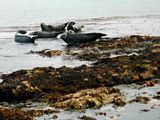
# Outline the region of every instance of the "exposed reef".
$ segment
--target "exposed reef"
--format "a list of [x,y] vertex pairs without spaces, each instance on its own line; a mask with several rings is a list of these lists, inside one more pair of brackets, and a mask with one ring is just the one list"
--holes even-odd
[[59,111],[49,109],[43,110],[41,109],[37,110],[39,109],[35,110],[25,110],[17,108],[5,108],[0,106],[0,120],[35,120],[34,116],[35,117],[40,116],[45,114],[58,113]]
[[[81,44],[73,46],[67,46],[64,51],[52,50],[33,51],[30,52],[39,54],[43,56],[50,56],[48,57],[55,56],[54,52],[55,53],[57,52],[59,53],[63,53],[63,55],[70,55],[74,56],[78,59],[82,60],[95,61],[99,60],[103,58],[110,58],[118,56],[124,56],[139,55],[143,55],[149,52],[155,53],[159,53],[160,51],[160,37],[144,36],[132,35],[132,36],[117,38],[108,38],[102,39],[99,41],[94,42],[90,43]],[[51,55],[48,55],[49,54]]]
[[44,57],[44,56],[51,57],[64,55],[64,52],[59,50],[54,50],[44,49],[46,50],[38,51],[32,51],[32,50],[27,54],[38,54]]
[[106,88],[102,87],[100,88],[94,89],[90,89],[82,90],[78,92],[71,94],[66,95],[59,98],[59,99],[55,104],[54,106],[57,108],[61,108],[74,109],[79,109],[90,108],[94,108],[101,107],[103,105],[110,103],[115,103],[117,106],[118,104],[116,103],[121,103],[120,102],[124,105],[125,104],[123,95],[120,93],[118,89],[110,88]]
[[[23,101],[27,100],[38,101],[43,101],[48,102],[52,105],[59,108],[76,109],[91,108],[98,107],[107,103],[113,103],[116,105],[124,106],[125,102],[122,95],[119,90],[112,88],[115,85],[136,83],[140,84],[144,84],[144,86],[155,86],[156,80],[160,78],[160,37],[138,36],[129,36],[131,37],[115,38],[109,38],[105,39],[95,42],[91,43],[81,44],[77,46],[71,46],[67,47],[64,51],[51,50],[33,51],[30,52],[50,57],[60,55],[71,55],[76,57],[77,59],[84,60],[94,61],[94,63],[89,66],[84,65],[77,67],[73,68],[67,67],[56,68],[50,67],[39,67],[29,70],[21,70],[14,72],[10,74],[4,74],[0,77],[4,80],[0,85],[0,101],[5,101],[9,102],[16,101]],[[133,101],[140,101],[144,99],[137,98]],[[122,99],[115,99],[115,95],[120,97]],[[159,95],[157,98],[155,95],[155,98],[159,99]],[[144,101],[148,101],[145,98]]]

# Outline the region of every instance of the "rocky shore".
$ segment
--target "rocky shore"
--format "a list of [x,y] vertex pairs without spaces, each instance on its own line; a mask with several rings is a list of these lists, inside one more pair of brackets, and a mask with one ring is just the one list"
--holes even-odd
[[[14,102],[12,101],[20,102],[28,100],[32,101],[45,102],[49,103],[50,105],[58,108],[71,109],[97,108],[109,103],[112,103],[119,106],[122,106],[126,104],[125,97],[119,89],[112,88],[116,85],[129,84],[134,83],[138,84],[142,84],[145,86],[153,85],[154,86],[157,82],[159,85],[160,73],[160,37],[145,36],[141,36],[133,35],[133,36],[118,38],[106,38],[96,42],[91,43],[81,44],[78,46],[67,46],[64,51],[53,50],[31,51],[30,54],[39,54],[43,56],[49,57],[62,55],[73,56],[77,59],[84,60],[92,61],[93,62],[90,66],[84,65],[74,68],[64,67],[59,68],[47,67],[39,67],[29,70],[21,70],[14,72],[10,74],[5,74],[1,75],[1,79],[4,81],[0,84],[0,101],[9,102]],[[10,111],[1,107],[0,110],[0,117],[5,118],[5,111]],[[26,117],[26,119],[30,119],[24,112],[19,114]],[[138,101],[139,100],[134,100],[130,102]]]

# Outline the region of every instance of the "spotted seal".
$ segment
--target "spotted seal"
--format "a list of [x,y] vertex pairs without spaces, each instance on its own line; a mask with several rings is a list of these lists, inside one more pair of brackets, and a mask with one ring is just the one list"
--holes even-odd
[[31,36],[24,30],[18,30],[16,34],[15,35],[15,39],[14,37],[15,42],[22,43],[35,43],[35,38],[36,40],[37,36]]
[[72,22],[66,22],[66,23],[54,26],[52,25],[48,25],[44,23],[41,23],[40,27],[41,25],[41,28],[42,31],[50,32],[55,31],[59,31],[64,32],[67,25],[68,25],[67,29],[69,30],[73,30],[73,24],[74,26],[75,22],[70,21]]

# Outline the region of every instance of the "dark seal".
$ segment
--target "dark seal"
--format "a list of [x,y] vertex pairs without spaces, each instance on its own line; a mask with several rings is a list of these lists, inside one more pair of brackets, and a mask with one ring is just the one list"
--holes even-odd
[[44,31],[50,32],[54,31],[58,31],[63,32],[65,31],[67,25],[67,30],[73,30],[74,29],[73,26],[75,23],[76,22],[66,22],[66,23],[54,26],[52,25],[48,25],[44,23],[41,23],[40,27],[41,25],[41,30]]
[[18,33],[15,34],[15,39],[14,37],[15,42],[22,43],[35,43],[35,40],[36,36],[30,36],[26,34],[28,33],[24,30],[20,30],[16,32]]
[[59,31],[55,32],[57,31],[52,32],[42,31],[36,31],[29,34],[32,35],[37,36],[37,38],[55,38],[60,34],[63,32],[57,32]]
[[69,32],[61,34],[59,38],[60,38],[69,45],[78,44],[82,43],[93,42],[102,37],[102,36],[106,36],[106,34],[100,33],[77,33],[73,34],[75,33],[69,31]]

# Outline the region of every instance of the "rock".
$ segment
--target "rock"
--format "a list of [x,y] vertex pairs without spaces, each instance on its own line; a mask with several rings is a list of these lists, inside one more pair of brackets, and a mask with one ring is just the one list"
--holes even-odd
[[[4,74],[0,77],[4,80],[0,85],[0,101],[19,101],[23,100],[44,101],[51,102],[55,103],[60,97],[68,94],[75,93],[81,90],[98,88],[99,87],[111,87],[115,85],[137,83],[143,83],[145,82],[148,87],[154,85],[155,79],[160,77],[160,63],[159,65],[160,57],[159,52],[153,52],[152,50],[159,49],[160,37],[138,36],[129,36],[131,37],[117,38],[113,39],[109,41],[106,40],[93,43],[82,44],[76,47],[68,47],[63,51],[66,55],[68,53],[77,57],[82,56],[82,59],[94,60],[95,62],[89,66],[84,65],[77,67],[73,68],[65,67],[58,68],[46,67],[39,67],[29,70],[21,70],[14,72],[10,74]],[[61,53],[60,51],[44,50],[39,53],[43,55],[45,54],[49,56],[60,55]],[[116,57],[111,58],[106,54],[111,53],[121,54],[125,53],[125,55],[121,55]],[[133,52],[133,51],[140,54],[136,55],[128,55]],[[77,49],[78,52],[68,52],[68,51]],[[153,81],[151,82],[147,82],[145,81]],[[83,55],[86,54],[85,57]]]
[[[113,103],[117,104],[118,103],[116,99],[120,99],[118,100],[124,103],[124,98],[119,91],[119,90],[112,88],[106,88],[102,87],[100,88],[94,89],[90,89],[82,90],[76,93],[71,94],[60,97],[59,100],[53,105],[57,108],[75,109],[77,109],[92,108],[96,108],[109,103]],[[120,102],[119,103],[120,105]]]
[[[141,36],[134,35],[131,35],[133,36],[118,38],[108,38],[101,41],[96,42],[92,43],[88,43],[79,45],[78,47],[81,51],[79,53],[75,54],[73,52],[69,52],[72,51],[76,48],[71,47],[67,49],[66,53],[70,55],[72,55],[78,58],[79,59],[84,60],[88,60],[93,61],[98,60],[102,58],[107,58],[112,54],[120,55],[127,54],[137,53],[135,54],[143,53],[141,54],[146,53],[149,51],[153,53],[159,53],[159,43],[160,37]],[[148,43],[151,42],[150,44]]]
[[99,115],[106,116],[107,115],[106,112],[97,112],[94,114]]
[[160,95],[160,91],[159,90],[156,94]]
[[31,51],[27,54],[38,54],[44,57],[44,56],[49,57],[59,56],[64,55],[64,52],[59,50],[55,50],[43,49],[45,50],[37,51]]
[[52,118],[53,119],[57,119],[59,117],[57,115],[53,115]]
[[122,106],[121,107],[127,104],[125,102],[122,98],[116,97],[118,98],[115,98],[113,103],[118,106]]
[[18,109],[12,108],[8,108],[0,107],[0,120],[35,120],[34,117],[40,116],[46,114],[57,113],[60,111],[48,109],[44,110],[38,109],[40,110],[28,110],[30,109],[26,110],[22,110],[17,108]]
[[137,102],[141,103],[146,104],[150,101],[150,98],[148,97],[139,96],[134,99],[128,102],[130,103]]
[[84,120],[95,120],[97,119],[84,115],[79,119]]
[[156,95],[152,97],[155,99],[160,100],[160,95]]
[[5,108],[0,107],[0,120],[34,120],[33,116],[31,116],[20,110],[15,109],[11,109]]
[[144,86],[145,87],[152,87],[156,85],[157,83],[157,81],[152,81],[154,80],[150,81],[152,80],[148,81],[140,82],[139,84]]
[[146,109],[144,109],[140,111],[144,112],[149,112],[151,110]]

